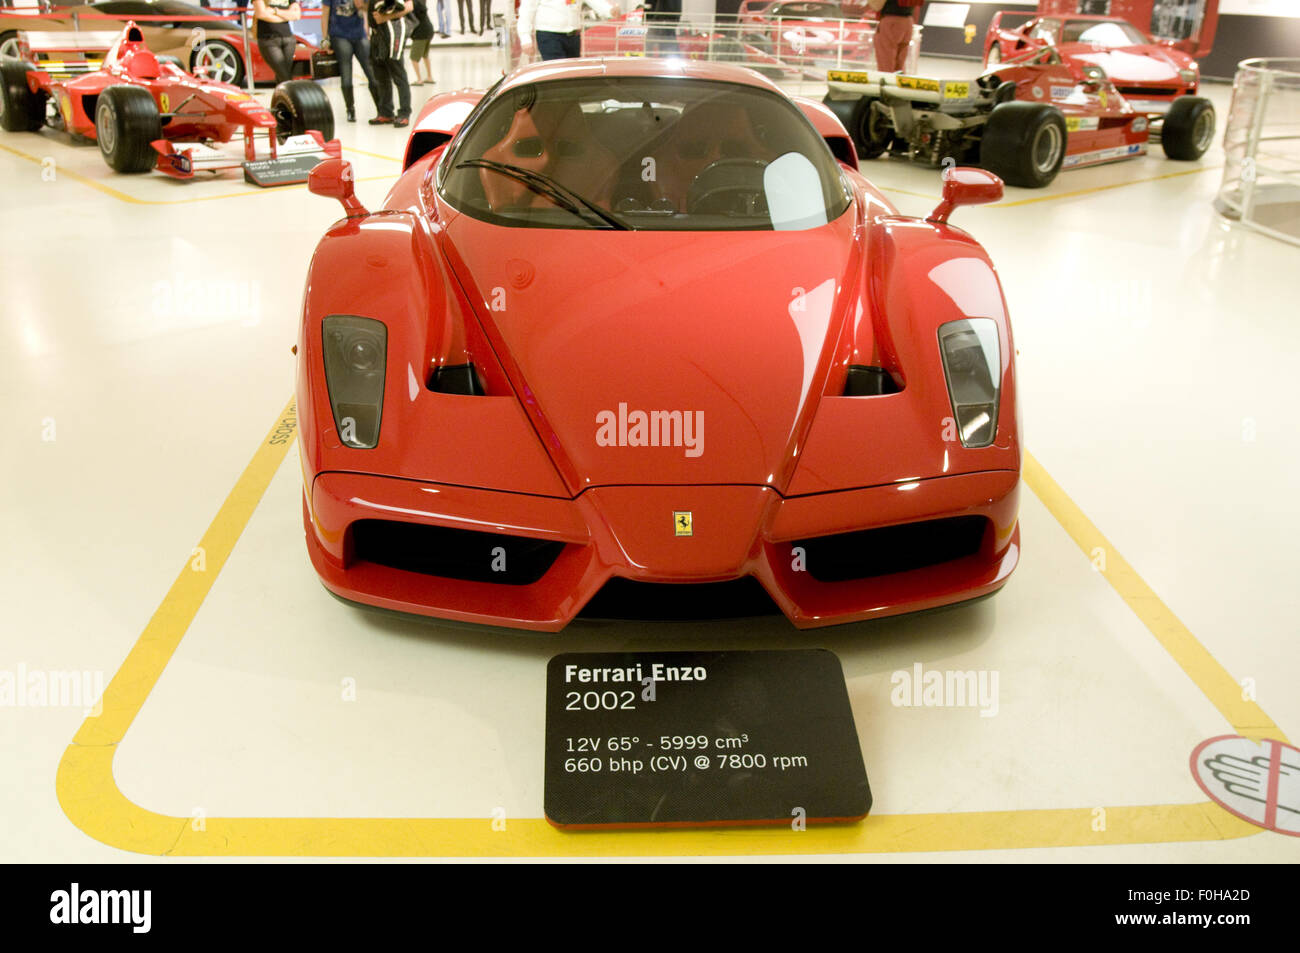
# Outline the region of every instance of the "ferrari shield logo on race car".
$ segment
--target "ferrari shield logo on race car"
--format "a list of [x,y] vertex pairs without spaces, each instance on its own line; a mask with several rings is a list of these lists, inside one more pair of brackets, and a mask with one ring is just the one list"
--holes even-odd
[[168,94],[164,92],[159,94],[160,107],[162,112],[166,113],[170,113],[170,103]]
[[693,536],[693,519],[691,511],[674,511],[673,516],[674,535],[679,537],[686,536]]

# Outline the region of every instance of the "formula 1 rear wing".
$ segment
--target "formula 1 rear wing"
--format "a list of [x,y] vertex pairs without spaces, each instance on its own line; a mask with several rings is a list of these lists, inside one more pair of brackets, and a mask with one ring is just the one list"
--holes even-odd
[[828,70],[827,75],[828,85],[832,98],[865,96],[889,98],[957,107],[968,106],[980,97],[982,91],[974,80],[950,80],[868,70]]
[[18,34],[19,52],[20,58],[38,69],[59,77],[76,76],[98,71],[102,66],[106,54],[119,37],[119,32],[59,32],[25,31]]

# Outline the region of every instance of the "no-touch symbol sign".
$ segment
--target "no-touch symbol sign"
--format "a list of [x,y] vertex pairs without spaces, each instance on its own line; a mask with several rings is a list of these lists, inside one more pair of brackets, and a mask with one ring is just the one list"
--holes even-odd
[[1235,734],[1207,739],[1195,748],[1190,759],[1192,773],[1201,789],[1214,801],[1236,816],[1258,826],[1292,836],[1300,836],[1300,749],[1276,740],[1267,739],[1259,742]]

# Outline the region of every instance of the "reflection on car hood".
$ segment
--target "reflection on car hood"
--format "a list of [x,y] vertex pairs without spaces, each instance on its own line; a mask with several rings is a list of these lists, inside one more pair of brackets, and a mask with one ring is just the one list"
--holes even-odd
[[1114,83],[1179,83],[1178,72],[1184,66],[1168,50],[1153,46],[1145,46],[1096,51],[1086,45],[1082,51],[1072,54],[1076,59],[1100,66]]
[[[460,214],[447,227],[444,246],[469,299],[479,303],[479,318],[559,469],[574,486],[662,483],[786,484],[800,438],[810,422],[845,312],[854,310],[841,293],[854,251],[853,207],[831,224],[808,231],[677,232],[504,228]],[[680,412],[682,425],[663,415],[654,434],[638,431],[638,413]]]

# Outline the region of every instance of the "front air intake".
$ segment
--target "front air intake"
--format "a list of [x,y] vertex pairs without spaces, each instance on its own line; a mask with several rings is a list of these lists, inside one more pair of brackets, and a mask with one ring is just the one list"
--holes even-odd
[[975,555],[980,549],[990,524],[987,518],[980,516],[964,516],[918,522],[820,537],[793,542],[791,546],[803,548],[807,572],[818,582],[839,582],[863,579],[930,567]]
[[350,562],[366,562],[416,573],[466,581],[528,586],[542,578],[565,548],[563,543],[529,538],[389,520],[360,520],[351,525]]

